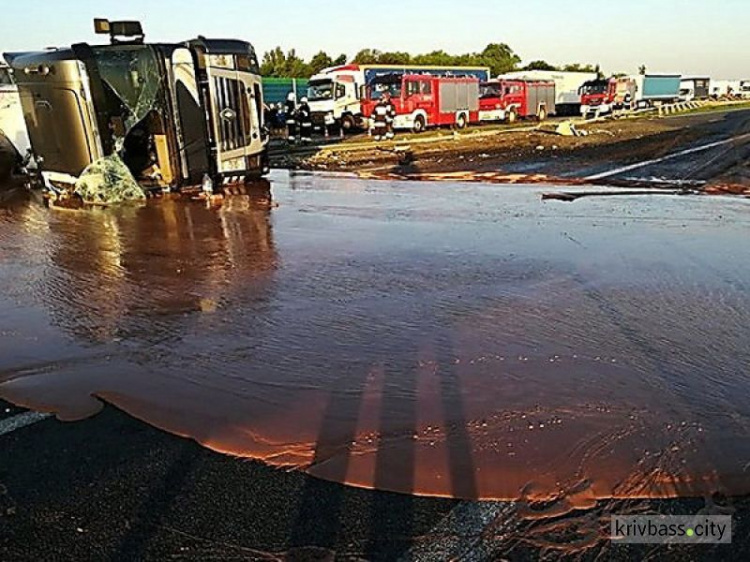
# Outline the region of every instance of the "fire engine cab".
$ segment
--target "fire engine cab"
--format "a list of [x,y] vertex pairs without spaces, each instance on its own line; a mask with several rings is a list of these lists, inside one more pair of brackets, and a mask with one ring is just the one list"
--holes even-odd
[[449,125],[462,129],[470,124],[479,122],[479,79],[472,77],[458,77],[423,75],[384,75],[376,78],[368,84],[366,98],[363,102],[363,113],[368,119],[372,116],[375,106],[386,92],[390,93],[397,114],[394,123],[394,129],[410,130],[417,133],[424,131],[428,127]]
[[554,81],[524,80],[492,80],[481,84],[480,91],[480,118],[481,122],[496,121],[506,121],[512,124],[519,118],[535,117],[541,121],[554,114],[556,106],[556,87]]
[[631,109],[636,96],[637,88],[635,81],[628,78],[612,78],[610,79],[599,79],[587,82],[580,88],[581,98],[581,112],[584,117],[594,114],[607,114],[618,109]]

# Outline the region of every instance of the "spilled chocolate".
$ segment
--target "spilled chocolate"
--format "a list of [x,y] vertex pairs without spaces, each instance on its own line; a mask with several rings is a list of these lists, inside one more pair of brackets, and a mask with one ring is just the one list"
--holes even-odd
[[32,203],[0,210],[0,397],[72,421],[93,416],[107,402],[152,425],[199,442],[213,450],[357,486],[424,495],[492,499],[559,500],[557,510],[586,507],[601,499],[750,494],[750,247],[747,243],[750,209],[746,201],[715,198],[608,198],[583,200],[574,207],[539,200],[551,187],[382,182],[280,173],[273,177],[277,208],[238,195],[216,209],[197,202],[166,201],[102,211],[48,211]]

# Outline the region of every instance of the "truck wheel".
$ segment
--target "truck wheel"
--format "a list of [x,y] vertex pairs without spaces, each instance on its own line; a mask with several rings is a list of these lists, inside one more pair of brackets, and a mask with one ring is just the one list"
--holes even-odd
[[419,134],[425,131],[426,127],[426,123],[424,117],[420,115],[416,117],[412,130],[414,133]]
[[518,117],[517,113],[515,109],[512,109],[508,112],[507,121],[510,125],[511,124],[515,123],[517,121]]
[[467,118],[465,114],[462,113],[458,115],[456,122],[456,127],[460,130],[464,129],[467,127],[468,123]]
[[546,108],[542,107],[539,110],[537,117],[539,122],[545,121],[547,117],[547,112]]
[[344,132],[345,133],[349,133],[353,131],[356,126],[356,123],[354,117],[350,115],[346,115],[342,117],[341,126]]

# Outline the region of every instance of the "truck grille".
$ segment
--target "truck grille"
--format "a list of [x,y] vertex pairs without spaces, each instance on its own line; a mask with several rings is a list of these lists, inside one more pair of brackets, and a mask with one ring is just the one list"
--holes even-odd
[[[222,77],[214,77],[214,84],[216,95],[218,128],[220,137],[217,142],[222,151],[229,151],[241,148],[246,145],[245,140],[248,132],[243,125],[247,117],[246,104],[246,97],[244,93],[244,86],[240,81]],[[233,120],[222,117],[226,110],[231,110],[237,116]]]

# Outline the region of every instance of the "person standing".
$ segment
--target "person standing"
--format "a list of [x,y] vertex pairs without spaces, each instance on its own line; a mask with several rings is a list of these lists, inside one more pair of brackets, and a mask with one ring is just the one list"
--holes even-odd
[[289,92],[286,103],[285,111],[287,134],[288,141],[293,144],[297,142],[297,134],[298,130],[297,123],[297,113],[296,94],[293,92]]
[[301,98],[297,114],[300,130],[301,141],[304,143],[311,143],[312,139],[313,125],[311,108],[310,108],[307,97]]
[[395,137],[394,130],[394,122],[396,114],[396,110],[391,98],[390,92],[385,92],[381,97],[378,103],[374,108],[372,117],[373,121],[373,133],[376,141],[384,140],[390,140]]

